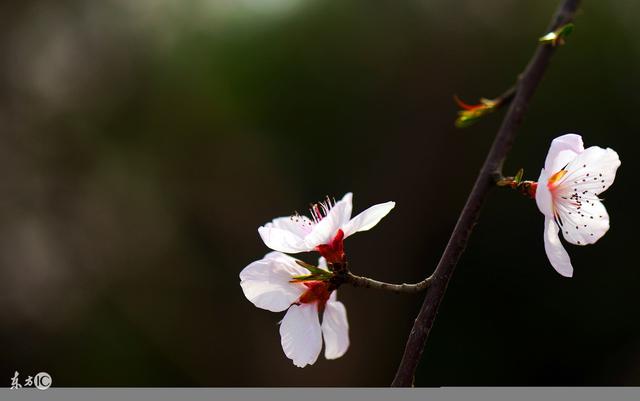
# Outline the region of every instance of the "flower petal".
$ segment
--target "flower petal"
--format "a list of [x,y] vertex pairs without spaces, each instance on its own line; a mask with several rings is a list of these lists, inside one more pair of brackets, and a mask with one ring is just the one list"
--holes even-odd
[[557,272],[566,277],[572,277],[573,273],[573,268],[568,254],[561,243],[558,234],[559,229],[554,220],[545,217],[544,245],[547,256],[551,264]]
[[609,217],[605,207],[599,199],[595,198],[593,199],[583,199],[579,210],[574,206],[565,204],[566,201],[560,202],[556,202],[556,209],[559,216],[560,228],[566,241],[576,245],[582,245],[593,244],[603,236],[609,229]]
[[280,325],[281,343],[285,354],[288,358],[293,360],[294,365],[298,367],[303,367],[315,363],[321,351],[322,345],[322,341],[321,328],[316,304],[301,304],[299,305],[292,305],[287,312]]
[[258,231],[266,246],[277,251],[289,253],[296,253],[310,251],[314,248],[307,248],[304,240],[304,236],[313,229],[314,223],[304,216],[290,216],[277,218],[261,227],[259,227]]
[[346,237],[347,237],[357,232],[370,230],[373,227],[395,207],[395,202],[385,202],[387,203],[378,204],[371,207],[362,212],[352,219],[342,228]]
[[587,190],[593,197],[607,190],[615,179],[617,169],[621,164],[618,154],[610,148],[604,149],[597,146],[592,146],[587,149],[576,157],[566,168],[568,172],[558,183],[558,189],[563,192],[576,192],[581,193]]
[[319,223],[314,226],[312,231],[306,236],[305,240],[307,248],[314,249],[317,245],[327,244],[331,241],[341,227],[349,221],[352,209],[352,193],[347,193],[344,197],[333,206],[327,215]]
[[556,138],[552,141],[545,163],[545,169],[549,175],[553,175],[559,171],[576,157],[580,153],[584,150],[582,139],[580,135],[572,134],[567,134]]
[[556,213],[560,217],[558,221],[561,226],[564,238],[571,243],[578,245],[593,244],[609,230],[609,216],[598,195],[609,187],[615,179],[616,172],[621,163],[618,154],[611,149],[605,149],[595,146],[587,149],[566,166],[567,173],[558,183],[554,196],[554,202]]
[[298,265],[293,258],[278,252],[271,252],[262,259],[251,263],[241,271],[240,276],[242,289],[247,299],[260,308],[275,312],[284,311],[301,296],[305,289],[303,284],[289,282],[293,276],[309,274],[310,272]]
[[340,302],[336,300],[336,291],[333,291],[330,298],[326,304],[323,316],[322,329],[325,345],[325,359],[335,359],[341,357],[347,350],[350,344],[348,332],[349,328],[345,306]]
[[535,196],[536,203],[539,209],[546,217],[550,218],[554,217],[553,199],[550,191],[547,184],[549,178],[547,172],[543,168],[539,177],[536,191]]
[[338,213],[340,213],[339,220],[339,227],[343,226],[350,220],[352,212],[352,200],[353,194],[350,192],[344,195],[341,201],[337,202],[332,210],[336,208],[339,203],[344,203],[344,205]]

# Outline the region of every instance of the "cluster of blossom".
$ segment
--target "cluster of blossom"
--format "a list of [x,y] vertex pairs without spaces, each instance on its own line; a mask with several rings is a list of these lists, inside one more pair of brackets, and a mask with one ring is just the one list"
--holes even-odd
[[[257,229],[266,246],[274,250],[262,259],[250,264],[240,272],[241,287],[247,299],[260,308],[275,312],[287,311],[280,324],[281,344],[285,354],[298,368],[315,363],[321,351],[324,338],[325,356],[328,360],[343,356],[349,346],[349,328],[345,306],[337,300],[336,289],[330,280],[318,277],[332,277],[329,267],[346,262],[343,240],[354,233],[371,229],[395,207],[394,201],[375,205],[352,218],[352,193],[347,193],[339,202],[328,200],[312,205],[310,210],[311,218],[299,215],[277,218]],[[593,244],[609,230],[609,216],[598,195],[603,192],[613,183],[620,160],[615,151],[594,146],[585,149],[580,135],[567,134],[553,140],[536,186],[534,187],[537,206],[545,217],[544,232],[544,248],[551,265],[563,276],[572,277],[573,269],[570,259],[559,238],[560,230],[567,242],[577,245]],[[318,266],[314,268],[287,255],[302,252],[317,252],[321,255]]]
[[[343,356],[349,346],[348,324],[345,306],[336,299],[337,292],[329,282],[317,280],[299,280],[295,278],[310,275],[310,271],[285,253],[317,252],[321,255],[318,268],[327,269],[327,263],[341,263],[345,261],[343,239],[355,233],[368,230],[377,224],[395,205],[394,201],[376,205],[351,218],[352,208],[352,193],[347,193],[339,202],[328,201],[311,206],[312,219],[298,215],[277,218],[258,229],[259,233],[265,244],[275,251],[268,254],[261,260],[251,263],[240,273],[241,285],[246,297],[258,307],[274,312],[287,311],[280,325],[281,344],[286,356],[299,368],[315,362],[320,354],[324,337],[326,359],[335,359]],[[318,317],[322,314],[322,324]]]

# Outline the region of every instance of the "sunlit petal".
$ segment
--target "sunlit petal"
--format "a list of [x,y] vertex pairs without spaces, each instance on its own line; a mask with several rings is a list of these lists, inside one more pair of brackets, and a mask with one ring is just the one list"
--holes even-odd
[[322,329],[325,345],[325,359],[335,359],[343,356],[349,346],[349,328],[345,306],[340,302],[336,300],[336,291],[334,291],[325,306],[322,324]]
[[279,252],[271,252],[263,259],[253,262],[243,269],[240,274],[241,286],[245,296],[257,307],[274,312],[285,311],[292,303],[296,301],[305,290],[304,285],[299,283],[291,283],[290,279],[295,276],[311,273],[297,264],[294,259]]
[[287,312],[280,325],[281,344],[286,356],[293,361],[294,365],[298,367],[303,367],[315,363],[321,351],[322,345],[322,333],[316,304],[302,304],[300,305],[292,305]]
[[557,272],[566,277],[573,277],[573,268],[568,254],[561,243],[558,234],[559,229],[555,222],[551,219],[545,217],[544,245],[547,256],[551,264]]

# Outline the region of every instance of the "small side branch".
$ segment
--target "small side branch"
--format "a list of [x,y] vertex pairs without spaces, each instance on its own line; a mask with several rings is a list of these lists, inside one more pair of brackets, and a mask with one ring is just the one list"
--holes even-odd
[[350,284],[355,287],[370,288],[400,293],[418,293],[427,289],[431,282],[431,277],[428,277],[422,281],[414,284],[393,284],[379,281],[365,277],[357,276],[349,272],[345,276],[344,282]]
[[498,103],[498,107],[502,107],[508,105],[512,101],[515,96],[517,89],[517,83],[516,83],[505,91],[505,92],[493,100],[497,102]]
[[512,101],[516,94],[518,88],[517,83],[511,87],[499,96],[493,99],[481,98],[479,104],[471,105],[464,102],[456,96],[454,96],[455,102],[463,109],[458,112],[458,117],[455,122],[455,126],[459,128],[464,128],[472,125],[485,115],[492,113],[501,108],[507,105]]

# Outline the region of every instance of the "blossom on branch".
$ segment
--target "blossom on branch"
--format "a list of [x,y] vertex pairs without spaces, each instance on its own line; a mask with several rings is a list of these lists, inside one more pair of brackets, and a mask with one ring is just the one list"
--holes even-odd
[[311,218],[297,214],[287,217],[279,217],[268,223],[258,229],[260,235],[266,245],[273,250],[288,253],[295,253],[317,251],[330,263],[343,263],[345,259],[343,239],[357,232],[370,230],[395,206],[395,202],[388,202],[372,206],[355,217],[351,219],[352,207],[352,193],[347,193],[340,201],[336,202],[328,198],[324,201],[311,205],[310,212]]
[[[300,279],[312,273],[300,265],[296,259],[279,252],[271,252],[262,259],[254,262],[245,267],[240,274],[241,286],[245,296],[257,307],[274,312],[287,311],[280,324],[281,344],[285,354],[297,367],[314,364],[320,354],[324,337],[326,360],[342,357],[349,347],[348,323],[345,306],[336,299],[336,290],[331,288],[331,284],[325,281]],[[326,268],[326,263],[322,257],[318,268]]]
[[544,241],[545,250],[551,264],[562,276],[570,277],[574,274],[569,256],[560,241],[558,233],[562,231],[563,237],[570,243],[577,245],[593,244],[609,230],[609,216],[598,195],[606,190],[614,181],[617,169],[621,164],[618,154],[610,148],[605,149],[595,146],[584,149],[581,136],[574,134],[566,134],[553,140],[538,181],[535,197],[538,208],[545,216]]

